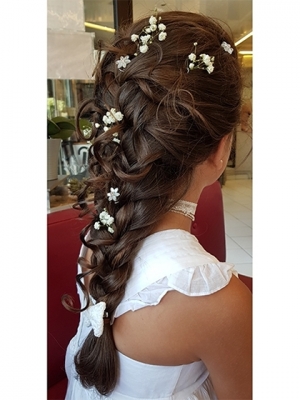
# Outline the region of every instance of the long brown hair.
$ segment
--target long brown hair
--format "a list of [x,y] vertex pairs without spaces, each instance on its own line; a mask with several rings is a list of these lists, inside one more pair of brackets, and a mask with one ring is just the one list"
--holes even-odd
[[[192,13],[175,11],[160,13],[161,21],[166,27],[167,38],[163,41],[154,39],[147,52],[134,56],[136,44],[130,40],[132,34],[139,34],[149,23],[147,18],[138,21],[120,31],[112,44],[100,47],[103,56],[96,65],[94,97],[83,104],[78,112],[78,117],[88,112],[94,125],[93,132],[94,141],[90,151],[90,175],[83,193],[92,188],[94,193],[94,219],[81,234],[81,241],[93,252],[90,262],[81,258],[79,263],[90,270],[76,277],[85,294],[87,303],[82,312],[89,304],[88,292],[97,302],[106,301],[106,310],[111,318],[122,299],[126,285],[132,271],[132,264],[137,244],[150,234],[155,224],[185,193],[189,186],[194,168],[216,150],[219,142],[223,137],[233,131],[239,121],[242,85],[237,52],[230,34],[216,22],[205,16]],[[109,394],[115,387],[119,372],[118,355],[113,341],[112,326],[105,324],[103,335],[99,338],[90,333],[75,358],[76,369],[82,384],[86,387],[94,386],[102,394]],[[198,42],[196,54],[207,54],[214,58],[214,70],[210,75],[206,70],[198,69],[187,72],[188,55],[194,50],[194,42]],[[105,229],[94,229],[94,224],[104,207],[114,219],[114,234]],[[103,131],[103,116],[112,108],[121,111],[125,118],[107,131]],[[121,57],[129,54],[131,61],[123,71],[119,70],[115,62]],[[111,187],[118,188],[120,195],[117,202],[108,201],[107,194]],[[80,280],[87,274],[92,274],[88,290]],[[224,40],[234,49],[232,54],[225,52],[221,45]],[[117,131],[120,143],[112,142],[112,135]]]

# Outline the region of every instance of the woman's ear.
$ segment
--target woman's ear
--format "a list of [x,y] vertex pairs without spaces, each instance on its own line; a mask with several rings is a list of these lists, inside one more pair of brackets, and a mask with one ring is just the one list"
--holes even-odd
[[212,162],[217,170],[218,171],[224,170],[226,167],[229,157],[231,149],[233,135],[230,133],[222,138],[219,143],[216,151],[209,157],[211,162]]

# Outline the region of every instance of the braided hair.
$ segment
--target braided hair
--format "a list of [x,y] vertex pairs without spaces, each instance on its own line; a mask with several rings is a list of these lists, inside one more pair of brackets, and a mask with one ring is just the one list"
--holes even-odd
[[[120,30],[112,43],[99,48],[99,59],[94,72],[95,77],[94,96],[82,104],[78,111],[78,118],[88,113],[93,124],[92,143],[89,153],[89,177],[81,195],[83,200],[88,190],[93,189],[94,203],[92,208],[85,206],[94,215],[93,220],[81,233],[81,239],[84,245],[92,251],[91,260],[80,258],[79,263],[89,271],[77,275],[77,281],[85,294],[87,305],[80,311],[84,311],[89,305],[89,295],[97,302],[104,301],[110,318],[123,298],[127,282],[131,275],[134,255],[138,244],[151,233],[156,224],[187,191],[195,167],[206,160],[217,148],[220,140],[234,130],[239,121],[242,83],[237,52],[230,34],[218,23],[204,15],[176,11],[159,13],[160,21],[165,25],[166,39],[161,41],[155,36],[147,51],[137,53],[137,43],[132,40],[132,35],[139,35],[149,24],[148,19],[144,18]],[[92,330],[75,358],[75,366],[81,382],[86,387],[94,387],[103,395],[110,393],[115,387],[119,372],[119,364],[110,324],[105,324],[102,337],[95,337]],[[194,47],[197,42],[197,54],[209,55],[214,62],[214,69],[211,74],[202,68],[189,70],[187,60]],[[99,221],[99,215],[104,211],[110,219],[109,223]],[[82,277],[92,275],[87,289],[82,282]],[[121,118],[108,122],[103,116],[115,116],[118,112]],[[232,54],[224,50],[221,45],[225,41],[233,50]],[[120,67],[118,60],[127,60],[124,67]]]

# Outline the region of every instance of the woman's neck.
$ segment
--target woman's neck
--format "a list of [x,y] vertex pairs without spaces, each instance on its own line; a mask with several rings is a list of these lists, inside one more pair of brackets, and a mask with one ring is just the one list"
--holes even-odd
[[190,232],[191,228],[191,223],[193,222],[195,213],[196,211],[197,203],[193,201],[188,201],[185,199],[181,199],[172,207],[170,211],[165,214],[160,221],[156,224],[154,228],[153,233],[164,230],[173,229],[179,229],[184,230]]

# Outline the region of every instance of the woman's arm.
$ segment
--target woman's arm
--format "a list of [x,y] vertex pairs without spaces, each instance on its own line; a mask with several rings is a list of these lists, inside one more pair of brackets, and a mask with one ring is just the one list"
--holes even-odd
[[[205,363],[210,373],[211,379],[219,400],[226,399],[235,400],[248,399],[252,399],[252,296],[248,289],[236,278],[232,277],[230,284],[220,291],[215,293],[206,305],[206,317],[200,312],[199,319],[205,327],[200,330],[201,339],[198,346],[199,356]],[[198,339],[194,337],[195,343]]]

